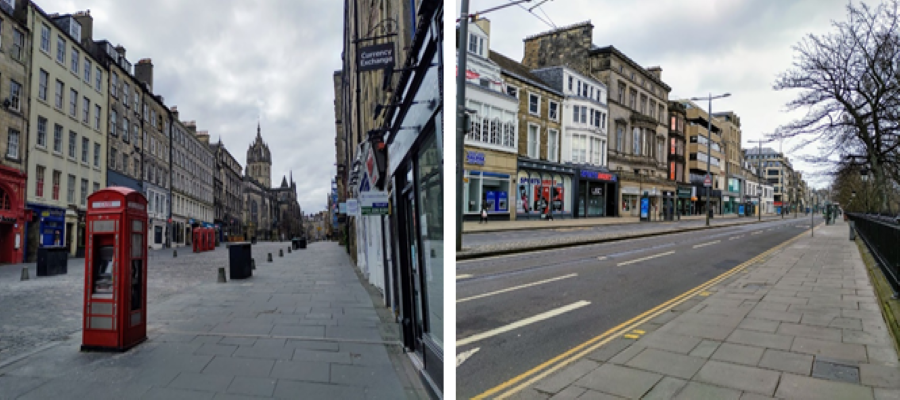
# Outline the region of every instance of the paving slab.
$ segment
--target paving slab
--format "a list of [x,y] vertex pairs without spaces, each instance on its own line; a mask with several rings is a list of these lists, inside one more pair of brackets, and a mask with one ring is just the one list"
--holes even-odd
[[775,396],[779,398],[804,400],[837,399],[846,399],[863,400],[874,399],[873,388],[842,382],[838,382],[791,374],[786,374],[783,375]]
[[716,361],[708,361],[700,370],[695,378],[696,381],[704,382],[715,385],[772,396],[779,381],[780,373],[768,370]]
[[610,364],[604,364],[575,382],[574,386],[585,388],[628,398],[639,398],[645,394],[658,382],[664,377],[658,374]]
[[626,363],[626,366],[684,379],[690,379],[701,367],[705,363],[705,359],[701,358],[688,356],[656,349],[648,348]]
[[736,364],[743,364],[751,366],[756,366],[762,356],[765,349],[759,347],[749,346],[731,343],[722,343],[710,358],[713,360],[728,362]]
[[674,399],[679,400],[710,399],[715,399],[728,400],[732,399],[736,400],[740,399],[741,391],[732,389],[714,386],[696,382],[688,382]]

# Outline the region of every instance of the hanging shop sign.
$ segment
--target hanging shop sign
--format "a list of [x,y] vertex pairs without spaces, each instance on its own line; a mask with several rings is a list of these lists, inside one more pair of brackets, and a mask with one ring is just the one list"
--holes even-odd
[[360,193],[359,200],[359,204],[363,215],[389,215],[388,194],[384,191],[370,191],[368,192]]
[[390,67],[394,65],[394,42],[364,47],[359,49],[358,58],[358,68],[359,72],[383,69]]

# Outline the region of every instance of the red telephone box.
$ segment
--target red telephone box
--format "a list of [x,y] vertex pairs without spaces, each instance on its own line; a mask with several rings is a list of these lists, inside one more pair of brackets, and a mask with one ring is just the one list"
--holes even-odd
[[124,187],[109,187],[89,195],[86,224],[85,287],[83,317],[83,339],[82,350],[107,350],[124,351],[146,339],[147,237],[147,201],[141,193]]
[[210,250],[211,251],[215,249],[215,232],[213,228],[207,228],[207,236],[208,250]]
[[193,252],[197,252],[201,251],[200,240],[200,229],[201,228],[197,227],[192,229],[192,239],[193,237],[192,244]]

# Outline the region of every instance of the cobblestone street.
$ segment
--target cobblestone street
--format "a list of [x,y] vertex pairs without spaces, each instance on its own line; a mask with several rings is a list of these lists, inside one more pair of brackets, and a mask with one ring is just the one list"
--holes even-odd
[[[112,370],[120,381],[100,397],[128,393],[130,398],[211,398],[216,394],[295,398],[298,392],[309,390],[312,397],[350,396],[356,398],[420,398],[414,377],[395,362],[402,356],[394,323],[380,318],[372,298],[357,277],[343,248],[331,242],[311,243],[308,249],[286,253],[290,243],[261,243],[252,247],[257,266],[253,278],[216,283],[218,267],[227,267],[227,249],[223,246],[211,252],[194,254],[184,247],[174,259],[171,249],[150,252],[148,279],[148,341],[123,354],[80,353],[83,279],[83,259],[70,259],[68,275],[37,278],[34,264],[29,264],[31,281],[19,281],[22,265],[0,266],[0,347],[0,399],[87,395],[98,393],[90,381],[103,381]],[[268,253],[272,253],[274,263],[265,261]]]
[[[49,277],[37,277],[36,263],[6,265],[0,266],[0,362],[52,341],[63,340],[72,334],[80,333],[83,302],[84,258],[73,258],[68,260],[68,274]],[[227,267],[227,248],[223,245],[210,252],[192,254],[190,246],[174,249],[152,250],[148,253],[148,303],[152,314],[155,304],[198,284],[216,282],[217,267]],[[253,247],[253,257],[258,261],[265,261],[267,252],[273,252],[276,258],[279,247],[286,250],[290,242],[278,243],[261,243]],[[20,281],[22,266],[28,266],[31,281]],[[178,256],[173,258],[173,250],[178,250]]]

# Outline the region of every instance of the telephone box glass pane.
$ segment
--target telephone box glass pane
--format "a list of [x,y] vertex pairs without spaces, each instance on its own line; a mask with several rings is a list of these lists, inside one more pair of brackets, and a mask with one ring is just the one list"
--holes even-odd
[[132,232],[142,232],[143,230],[143,222],[138,220],[133,220],[132,223]]
[[131,253],[132,258],[139,258],[143,256],[143,234],[132,234]]
[[142,285],[143,273],[142,266],[143,260],[139,259],[131,260],[131,309],[132,311],[141,309],[142,303]]
[[95,254],[94,263],[92,270],[93,278],[93,294],[107,295],[111,296],[113,292],[114,272],[114,246],[101,246]]

